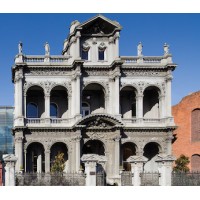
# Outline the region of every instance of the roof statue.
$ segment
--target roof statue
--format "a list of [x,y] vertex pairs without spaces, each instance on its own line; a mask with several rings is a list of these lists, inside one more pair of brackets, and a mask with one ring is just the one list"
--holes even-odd
[[141,42],[140,41],[137,47],[138,56],[142,56],[142,50],[143,46]]
[[19,54],[22,54],[22,49],[23,45],[21,41],[20,41],[18,45],[18,48]]
[[47,41],[44,46],[45,48],[45,55],[48,56],[50,55],[50,47]]
[[169,44],[168,46],[166,42],[164,45],[164,55],[168,55],[169,53]]

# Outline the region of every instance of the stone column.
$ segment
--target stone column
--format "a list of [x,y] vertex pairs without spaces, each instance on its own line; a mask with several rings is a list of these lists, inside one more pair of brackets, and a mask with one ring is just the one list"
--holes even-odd
[[5,186],[15,186],[15,164],[17,160],[17,158],[12,154],[6,154],[2,156],[4,157],[3,158],[5,165]]
[[27,159],[26,158],[27,150],[25,148],[24,153],[24,172],[26,172]]
[[76,149],[76,172],[79,172],[80,168],[80,144],[81,136],[78,136],[75,141],[76,141],[76,145],[75,143]]
[[141,95],[137,95],[136,99],[137,101],[137,117],[141,122],[143,118],[143,94],[139,94]]
[[142,156],[131,156],[127,159],[128,160],[126,161],[131,163],[131,171],[133,175],[132,180],[132,184],[135,186],[140,186],[141,184],[141,180],[140,173],[143,172],[143,168],[144,164],[149,160],[146,157]]
[[23,116],[23,100],[22,102],[23,95],[22,84],[23,74],[23,70],[20,68],[17,72],[16,70],[15,77],[15,106],[15,126],[22,126],[24,125]]
[[166,73],[168,74],[166,78],[166,109],[167,109],[166,111],[167,117],[171,117],[172,113],[171,115],[171,83],[172,79],[171,70],[170,70]]
[[115,104],[115,115],[119,115],[119,75],[116,75],[115,78],[115,88],[114,99],[113,103]]
[[17,172],[21,171],[22,168],[23,170],[23,131],[18,131],[20,132],[16,132],[15,135],[15,156],[17,157],[16,168],[15,168]]
[[[116,32],[115,35],[115,57],[118,58],[119,56],[119,36],[120,36],[119,32]],[[115,58],[114,57],[114,59],[115,59]]]
[[164,118],[165,114],[164,115],[165,108],[164,101],[164,97],[165,96],[161,95],[159,97],[159,118]]
[[158,163],[158,170],[161,175],[160,176],[159,181],[159,185],[162,186],[171,186],[171,180],[172,168],[172,164],[175,159],[175,157],[171,155],[162,154],[164,155],[158,155],[156,162]]
[[71,81],[72,83],[72,90],[71,105],[71,116],[74,117],[75,113],[75,108],[76,110],[75,106],[76,108],[76,94],[75,96],[76,92],[76,87],[74,86],[76,86],[75,82],[75,78],[73,77]]
[[114,164],[115,172],[115,176],[119,176],[119,170],[120,160],[119,162],[120,154],[120,146],[119,145],[120,137],[121,136],[117,137],[114,139],[115,143],[115,155],[114,153],[115,157],[115,166]]
[[76,110],[76,115],[80,115],[80,105],[81,107],[80,102],[80,74],[77,74],[76,77],[76,96],[75,94],[76,98],[75,97],[76,101],[76,106],[75,104]]
[[71,110],[72,106],[72,98],[71,94],[69,95],[68,96],[68,111],[70,119],[72,116],[72,108]]
[[76,34],[76,50],[75,48],[76,52],[76,58],[78,58],[79,60],[80,56],[80,37],[81,35],[79,30]]
[[50,122],[50,94],[45,94],[45,123],[49,124]]
[[27,108],[26,101],[27,95],[25,93],[24,96],[24,117],[27,118],[26,113],[26,106]]
[[51,150],[47,149],[45,151],[45,173],[50,173],[50,151]]

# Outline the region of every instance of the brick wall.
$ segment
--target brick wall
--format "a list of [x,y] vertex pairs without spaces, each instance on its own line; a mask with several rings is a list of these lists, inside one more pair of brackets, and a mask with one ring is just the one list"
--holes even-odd
[[[174,117],[175,123],[178,127],[176,131],[173,133],[175,133],[177,138],[173,144],[172,146],[173,152],[173,153],[177,158],[182,154],[183,154],[189,157],[191,162],[191,159],[191,158],[193,154],[199,154],[200,156],[200,141],[192,142],[191,139],[191,114],[194,109],[199,108],[200,108],[200,91],[199,91],[187,96],[182,99],[181,102],[176,105],[172,107],[172,113]],[[191,169],[191,163],[187,166]]]
[[2,186],[2,165],[0,161],[0,186]]

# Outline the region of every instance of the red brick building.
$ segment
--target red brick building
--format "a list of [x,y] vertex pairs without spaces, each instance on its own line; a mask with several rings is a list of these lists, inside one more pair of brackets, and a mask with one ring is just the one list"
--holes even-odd
[[0,161],[0,186],[2,186],[2,165]]
[[200,171],[200,91],[193,93],[185,97],[176,105],[172,107],[172,113],[174,117],[175,123],[178,127],[176,131],[174,132],[176,140],[173,143],[173,156],[174,154],[177,158],[182,154],[183,154],[189,157],[190,161],[189,167],[191,171]]

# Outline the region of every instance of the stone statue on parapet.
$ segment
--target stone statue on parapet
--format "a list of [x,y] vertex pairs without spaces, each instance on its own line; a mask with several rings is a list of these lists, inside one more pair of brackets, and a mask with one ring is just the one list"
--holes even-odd
[[164,55],[168,55],[169,53],[169,44],[168,46],[166,42],[164,45]]
[[19,54],[22,54],[22,49],[23,45],[21,41],[20,41],[18,45],[18,48]]
[[44,46],[45,48],[45,56],[49,56],[50,54],[50,47],[47,41]]
[[144,56],[142,54],[142,50],[143,46],[141,42],[140,41],[137,47],[137,50],[138,56]]

